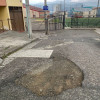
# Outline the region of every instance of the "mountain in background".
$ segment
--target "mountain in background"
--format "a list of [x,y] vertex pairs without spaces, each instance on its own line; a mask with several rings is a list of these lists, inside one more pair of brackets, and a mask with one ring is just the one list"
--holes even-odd
[[[66,11],[68,11],[69,12],[71,8],[80,7],[82,6],[87,7],[97,7],[97,0],[95,0],[91,2],[86,2],[82,3],[80,2],[76,3],[74,2],[70,2],[70,0],[66,2]],[[55,5],[60,4],[61,4],[61,9],[63,12],[64,8],[64,2],[62,1],[55,1],[53,2],[48,2],[49,11],[52,11],[50,12],[54,11],[54,9]],[[33,6],[39,7],[43,9],[44,3],[39,3],[37,4],[33,4]]]

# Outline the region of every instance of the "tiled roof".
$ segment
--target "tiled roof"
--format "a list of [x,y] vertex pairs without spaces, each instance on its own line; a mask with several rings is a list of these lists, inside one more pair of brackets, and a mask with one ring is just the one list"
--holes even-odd
[[[38,7],[32,6],[30,4],[30,9],[36,11],[40,12],[44,12],[44,10]],[[27,5],[23,4],[23,7],[26,8],[26,6]]]

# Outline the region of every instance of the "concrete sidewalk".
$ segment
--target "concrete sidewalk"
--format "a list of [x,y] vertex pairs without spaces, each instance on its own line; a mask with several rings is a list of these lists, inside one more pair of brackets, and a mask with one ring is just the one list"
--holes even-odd
[[0,58],[2,58],[2,59],[6,57],[8,55],[16,51],[29,44],[30,43],[31,43],[36,40],[40,38],[41,36],[38,34],[32,34],[31,40],[30,38],[29,40],[27,33],[24,32],[22,33],[17,32],[13,31],[9,31],[5,32],[1,34],[0,35]]

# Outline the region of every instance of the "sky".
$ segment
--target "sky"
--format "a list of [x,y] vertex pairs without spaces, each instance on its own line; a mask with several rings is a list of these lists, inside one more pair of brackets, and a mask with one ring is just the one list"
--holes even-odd
[[[45,1],[43,0],[29,0],[30,2],[30,4],[43,3]],[[91,2],[96,0],[71,0],[71,2],[86,2],[91,1]],[[49,2],[58,1],[56,0],[46,0]],[[25,0],[21,0],[23,1],[24,4],[25,2]],[[64,0],[61,0],[62,1]],[[66,0],[66,1],[67,1],[68,0]],[[59,0],[59,1],[60,1],[60,0]]]
[[[43,3],[45,1],[43,0],[29,0],[30,2],[30,4]],[[48,0],[46,1],[51,2],[55,1],[57,0]],[[25,0],[21,0],[24,2],[25,4]]]

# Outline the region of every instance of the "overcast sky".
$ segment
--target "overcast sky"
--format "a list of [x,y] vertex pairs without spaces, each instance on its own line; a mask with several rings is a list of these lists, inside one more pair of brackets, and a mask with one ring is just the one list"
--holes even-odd
[[[41,3],[42,2],[43,4],[44,0],[29,0],[31,4]],[[51,2],[52,2],[57,0],[48,0],[46,1]],[[25,2],[25,0],[22,1]]]
[[[44,0],[28,0],[30,1],[30,5],[31,4],[41,3],[42,2],[43,4]],[[84,2],[91,1],[92,2],[96,0],[69,0],[72,2]],[[59,1],[61,1],[59,0],[47,0],[48,2]],[[23,0],[23,3],[25,3],[25,0]],[[61,0],[62,1],[64,0]],[[66,1],[67,1],[68,0],[66,0]]]

